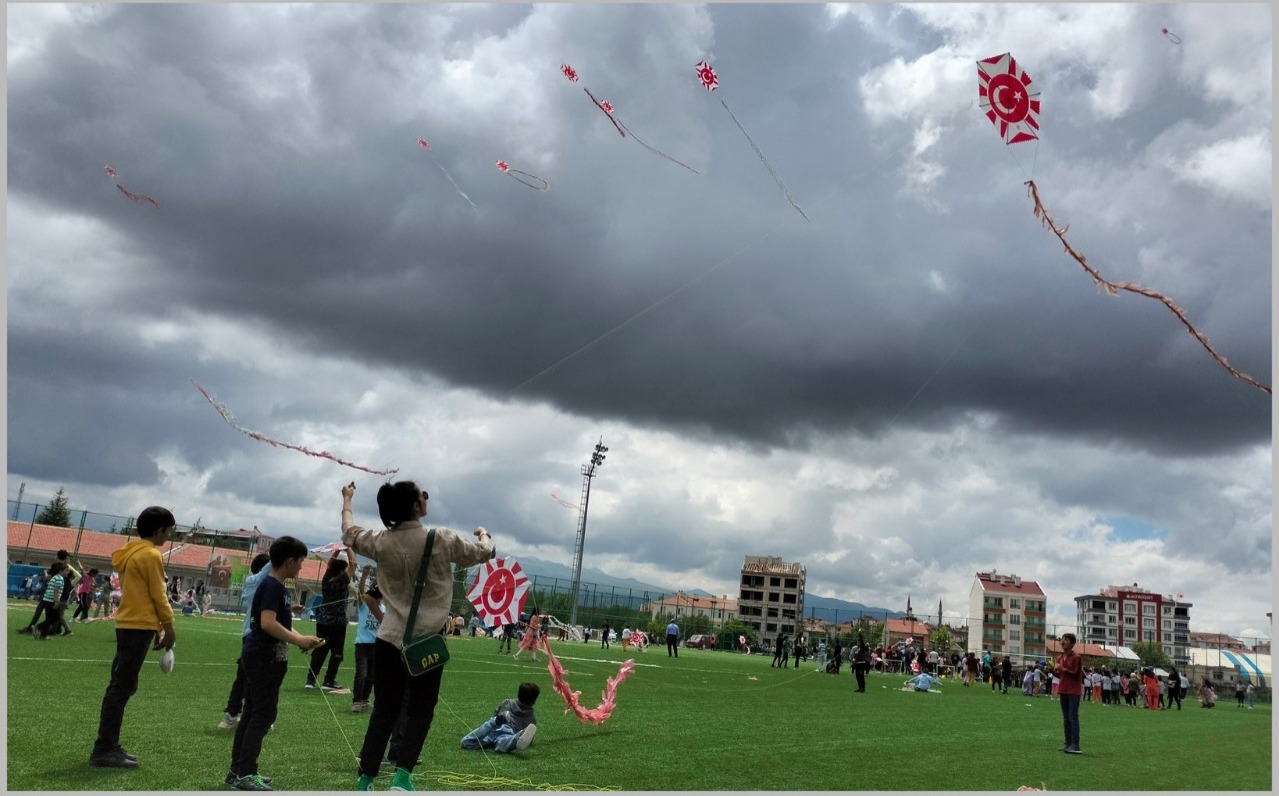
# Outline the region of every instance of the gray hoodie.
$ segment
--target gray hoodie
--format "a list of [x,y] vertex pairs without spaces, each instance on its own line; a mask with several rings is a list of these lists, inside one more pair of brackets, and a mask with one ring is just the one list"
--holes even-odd
[[516,699],[506,699],[495,710],[494,717],[498,719],[498,726],[504,725],[509,726],[517,733],[521,732],[524,728],[536,722],[532,706],[525,705]]

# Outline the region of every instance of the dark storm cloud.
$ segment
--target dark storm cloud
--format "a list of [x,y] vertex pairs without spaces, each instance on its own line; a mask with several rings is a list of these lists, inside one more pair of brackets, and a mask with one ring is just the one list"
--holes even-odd
[[[288,25],[227,7],[118,6],[95,24],[54,32],[42,54],[9,72],[10,194],[100,219],[122,233],[143,263],[118,288],[181,315],[187,309],[270,324],[302,347],[449,381],[517,401],[545,400],[572,412],[780,445],[851,429],[870,438],[899,427],[938,428],[969,411],[991,412],[1012,433],[1044,433],[1191,457],[1262,443],[1269,435],[1269,400],[1214,365],[1165,310],[1144,299],[1103,297],[1032,216],[1014,161],[979,123],[936,145],[950,170],[934,189],[943,214],[899,198],[911,127],[868,124],[856,86],[857,74],[888,55],[886,45],[848,28],[827,34],[821,7],[713,7],[711,48],[724,84],[716,96],[691,85],[691,63],[708,53],[684,52],[682,87],[661,74],[663,39],[688,35],[688,12],[662,7],[560,8],[565,30],[588,26],[598,39],[573,39],[588,86],[612,99],[635,132],[705,172],[697,178],[623,140],[550,60],[526,65],[544,79],[531,99],[537,110],[449,108],[443,59],[468,59],[478,44],[531,25],[530,7],[506,6],[460,11],[446,30],[431,7],[290,8]],[[1113,276],[1129,273],[1143,246],[1158,239],[1215,277],[1174,295],[1233,363],[1265,382],[1270,381],[1268,230],[1263,213],[1181,199],[1162,206],[1141,233],[1082,217],[1071,236]],[[11,328],[11,452],[47,409],[75,416],[76,341],[53,339],[43,353],[37,333]],[[1046,200],[1084,195],[1089,172],[1063,173],[1061,163],[1123,160],[1119,145],[1066,118],[1044,150]],[[129,430],[146,415],[171,432],[175,412],[162,404],[189,388],[180,362],[158,367],[124,350],[107,354],[121,371],[147,370],[153,392],[145,407],[122,406],[110,447],[128,455]],[[722,107],[728,102],[812,217],[812,225],[796,219]],[[124,201],[100,172],[104,160],[120,169],[122,184],[160,199],[160,210]],[[497,156],[551,181],[547,195],[517,185],[492,167]],[[480,208],[472,212],[413,141],[431,137],[437,156]],[[1147,139],[1178,117],[1151,113],[1113,134]],[[653,311],[548,373],[541,373],[650,307]],[[659,307],[653,305],[728,258],[723,266]],[[141,477],[144,465],[117,463],[115,478]],[[503,87],[476,80],[474,102]],[[952,283],[949,292],[929,289],[931,271]],[[220,444],[188,453],[199,459],[226,447]]]

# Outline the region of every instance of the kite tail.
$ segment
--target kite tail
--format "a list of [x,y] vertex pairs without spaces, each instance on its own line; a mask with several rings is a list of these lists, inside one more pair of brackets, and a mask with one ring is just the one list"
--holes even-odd
[[253,439],[267,443],[275,447],[281,447],[303,453],[310,456],[326,459],[347,467],[375,475],[390,475],[398,472],[398,468],[382,470],[372,469],[337,457],[326,451],[314,451],[305,447],[276,440],[258,432],[246,428],[238,424],[227,408],[216,401],[192,378],[191,382],[214,408],[226,423],[238,431]]
[[451,176],[444,167],[444,166],[432,157],[433,161],[452,185],[460,196],[466,200],[474,210],[476,207],[474,203],[465,192],[463,192]]
[[616,120],[623,130],[630,134],[632,139],[648,150],[690,171],[695,174],[701,174],[697,170],[678,160],[656,148],[647,144],[637,137],[625,124],[620,122],[620,120]]
[[795,201],[788,189],[744,127],[722,99],[721,103],[739,129],[743,134],[752,148],[775,181],[792,207],[807,221],[809,220],[805,213]]
[[590,90],[584,87],[584,90],[592,101],[601,111],[611,121],[621,137],[625,138],[625,133],[617,121],[589,91]]
[[[549,182],[542,178],[526,172],[511,168],[505,172],[509,176],[522,184],[543,192],[549,191]],[[527,180],[523,179],[515,175],[523,175],[531,179],[540,182],[540,186]]]
[[1179,307],[1167,296],[1158,291],[1128,282],[1113,282],[1104,278],[1099,272],[1087,264],[1085,257],[1074,249],[1065,238],[1066,227],[1057,227],[1042,204],[1033,179],[1025,183],[1034,203],[1034,215],[1062,242],[1066,253],[1079,263],[1092,278],[1099,291],[1103,289],[1110,295],[1115,296],[1121,290],[1144,296],[1159,301],[1185,326],[1188,331],[1219,364],[1235,377],[1267,394],[1272,394],[1272,389],[1247,374],[1236,369],[1209,344],[1208,340],[1190,321],[1184,310]]
[[580,703],[579,698],[582,692],[573,690],[564,677],[564,668],[552,650],[549,639],[543,639],[543,646],[548,658],[548,670],[552,678],[552,687],[565,701],[567,706],[565,712],[572,712],[582,721],[600,725],[610,717],[615,705],[617,687],[634,672],[634,660],[628,660],[623,663],[615,677],[608,678],[606,687],[600,705],[593,709],[584,708]]

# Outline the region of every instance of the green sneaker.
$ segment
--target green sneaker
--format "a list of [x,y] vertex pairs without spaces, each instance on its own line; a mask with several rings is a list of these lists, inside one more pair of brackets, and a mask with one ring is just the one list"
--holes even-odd
[[359,791],[373,791],[374,787],[375,779],[366,775],[360,775],[358,780],[357,789]]
[[395,772],[390,790],[395,791],[415,791],[411,777],[411,772],[402,768],[397,768]]
[[270,791],[274,789],[270,785],[266,783],[260,775],[254,774],[237,778],[232,784],[235,789],[245,791]]

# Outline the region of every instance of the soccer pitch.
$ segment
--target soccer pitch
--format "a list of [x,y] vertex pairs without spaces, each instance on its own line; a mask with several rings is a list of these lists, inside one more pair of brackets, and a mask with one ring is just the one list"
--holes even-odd
[[[578,642],[552,642],[584,707],[593,707],[623,660],[634,658],[637,671],[619,687],[614,715],[598,727],[565,714],[563,700],[551,689],[546,664],[498,654],[495,640],[454,636],[439,705],[414,778],[418,790],[957,790],[1014,791],[1022,784],[1050,790],[1271,790],[1271,706],[1245,710],[1224,698],[1210,711],[1190,699],[1180,711],[1152,711],[1087,703],[1080,706],[1083,756],[1063,755],[1060,711],[1057,702],[945,681],[941,694],[903,693],[901,676],[872,674],[860,695],[847,666],[839,676],[820,674],[811,661],[785,670],[769,668],[769,657],[681,649],[678,660],[656,645],[643,654]],[[151,653],[126,713],[120,742],[142,762],[137,770],[94,769],[87,765],[114,650],[113,623],[72,624],[74,635],[38,642],[15,631],[29,619],[34,604],[10,601],[8,613],[8,789],[13,790],[225,790],[233,730],[218,730],[239,650],[239,621],[178,616],[177,667],[166,677]],[[307,657],[294,651],[280,701],[280,716],[264,744],[259,767],[282,790],[354,790],[356,761],[369,715],[350,713],[351,697],[303,690]],[[510,755],[462,751],[458,742],[526,679],[540,684],[537,737],[528,751]],[[352,686],[354,667],[352,630],[338,680]],[[390,787],[389,774],[377,780],[380,791]],[[313,624],[299,621],[294,627],[308,633]]]

